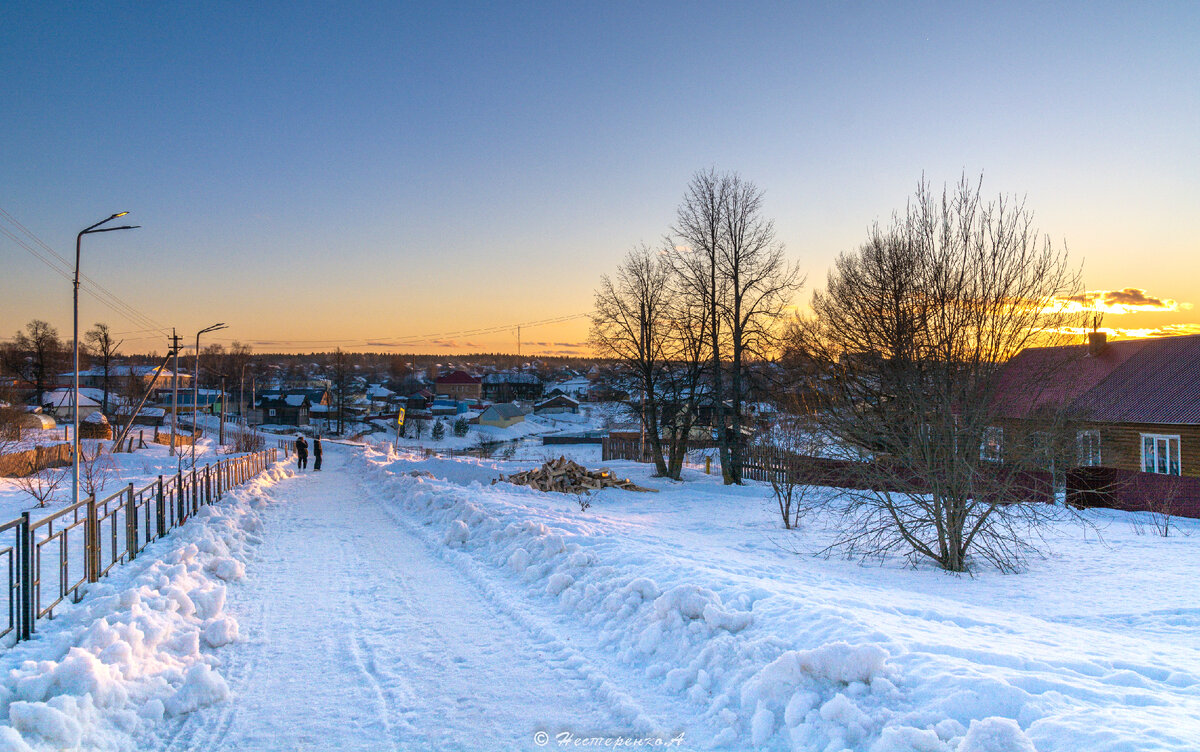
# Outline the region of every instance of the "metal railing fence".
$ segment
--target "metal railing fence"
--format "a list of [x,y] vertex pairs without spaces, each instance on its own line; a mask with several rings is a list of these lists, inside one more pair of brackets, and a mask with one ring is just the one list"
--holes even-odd
[[6,568],[8,589],[7,618],[0,621],[0,640],[15,634],[15,642],[31,638],[38,619],[53,618],[55,608],[69,598],[76,603],[86,594],[88,584],[97,582],[116,566],[134,560],[151,543],[187,521],[203,506],[218,502],[228,490],[246,482],[278,460],[278,449],[272,448],[164,476],[137,490],[133,483],[98,501],[94,495],[35,521],[27,510],[19,518],[0,524],[0,567]]

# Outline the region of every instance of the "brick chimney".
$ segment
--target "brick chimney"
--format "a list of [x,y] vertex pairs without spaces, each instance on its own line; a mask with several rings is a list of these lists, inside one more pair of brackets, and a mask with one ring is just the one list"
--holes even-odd
[[1092,356],[1097,356],[1103,352],[1107,346],[1106,341],[1106,332],[1098,331],[1093,331],[1088,333],[1088,353]]

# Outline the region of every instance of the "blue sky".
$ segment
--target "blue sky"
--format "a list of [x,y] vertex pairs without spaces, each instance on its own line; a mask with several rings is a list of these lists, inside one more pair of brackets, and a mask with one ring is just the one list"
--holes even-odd
[[[860,243],[869,224],[900,208],[922,174],[937,183],[983,172],[987,192],[1022,194],[1054,241],[1066,241],[1092,289],[1145,288],[1150,294],[1185,302],[1200,298],[1200,149],[1200,3],[1107,4],[711,3],[6,3],[0,11],[0,69],[7,85],[0,115],[0,206],[65,256],[77,230],[115,211],[128,210],[143,229],[86,239],[84,271],[160,323],[189,332],[220,319],[231,324],[227,338],[298,350],[421,334],[422,349],[510,349],[516,340],[507,331],[468,337],[444,334],[587,312],[599,275],[611,271],[630,246],[662,237],[691,174],[706,167],[737,171],[767,191],[767,208],[791,254],[820,282],[833,256]],[[70,287],[9,239],[0,236],[5,278],[0,284],[0,336],[38,316],[70,331]],[[523,332],[525,342],[579,343],[587,329],[577,320]],[[85,298],[83,321],[107,320],[119,331],[139,328]],[[1152,327],[1189,320],[1190,312],[1131,314],[1134,325]],[[132,346],[163,350],[157,339]]]

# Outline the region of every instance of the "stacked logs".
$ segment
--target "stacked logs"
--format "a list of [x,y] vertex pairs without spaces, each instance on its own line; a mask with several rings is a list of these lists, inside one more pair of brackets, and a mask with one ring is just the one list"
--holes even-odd
[[616,478],[611,471],[604,469],[590,471],[581,465],[564,457],[544,463],[541,467],[508,476],[502,479],[510,483],[529,486],[543,492],[584,493],[605,488],[618,488],[623,490],[641,492],[655,492],[656,489],[641,487],[626,479]]

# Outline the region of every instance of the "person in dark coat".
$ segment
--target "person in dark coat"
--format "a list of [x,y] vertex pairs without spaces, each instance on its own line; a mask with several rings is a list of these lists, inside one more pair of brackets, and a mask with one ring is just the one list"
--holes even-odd
[[305,469],[307,466],[308,452],[308,444],[303,435],[298,435],[295,445],[297,456],[297,465],[298,469]]
[[314,465],[313,467],[314,471],[320,471],[322,462],[322,447],[320,437],[318,436],[314,438],[313,447]]

